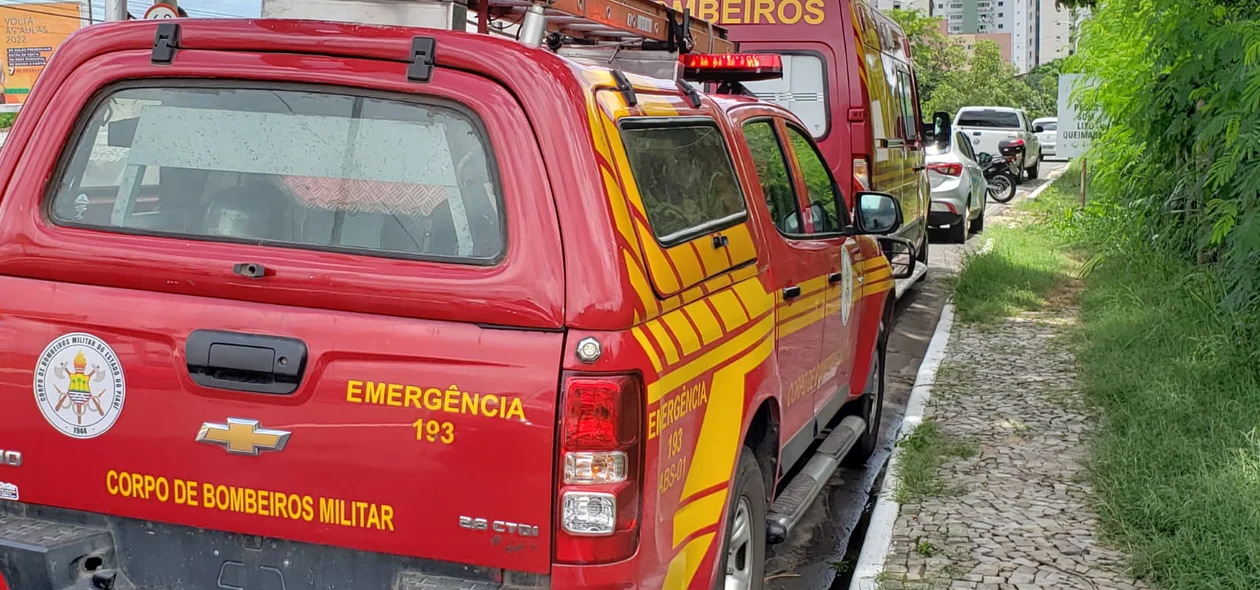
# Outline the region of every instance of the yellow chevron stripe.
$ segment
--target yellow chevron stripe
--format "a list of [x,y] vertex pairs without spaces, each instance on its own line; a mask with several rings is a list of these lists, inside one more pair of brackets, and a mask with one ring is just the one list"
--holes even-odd
[[719,521],[722,511],[725,507],[725,502],[728,492],[725,488],[693,501],[680,509],[674,514],[673,537],[673,545],[675,549],[688,537],[698,531]]
[[664,315],[661,319],[669,329],[677,338],[682,349],[684,356],[688,356],[699,350],[701,346],[700,338],[681,311],[676,311]]
[[[735,337],[703,354],[695,360],[665,374],[658,380],[648,385],[648,403],[655,403],[671,392],[738,354],[769,334],[774,325],[772,317],[766,317]],[[716,394],[715,390],[715,394],[711,394],[710,406],[714,397],[726,396],[726,393]],[[718,387],[716,381],[713,387]]]
[[659,320],[653,320],[645,324],[663,350],[667,363],[672,364],[679,362],[679,354],[665,328],[660,324]]
[[697,538],[688,543],[681,552],[676,555],[670,563],[662,587],[666,590],[684,590],[689,588],[701,564],[705,559],[716,535],[711,533]]
[[733,289],[727,289],[713,294],[710,300],[716,309],[727,332],[733,332],[750,320]]
[[629,281],[644,307],[648,317],[655,317],[661,312],[653,291],[642,269],[629,251],[622,250]]
[[727,482],[731,478],[737,456],[741,448],[740,437],[746,400],[746,379],[748,374],[768,359],[774,347],[774,339],[764,338],[747,353],[734,362],[720,369],[714,373],[709,401],[700,430],[689,471],[683,486],[682,497],[686,499],[702,491]]
[[661,360],[645,334],[641,327],[637,326],[631,330],[633,335],[645,352],[645,353],[657,374],[662,370]]
[[695,324],[699,331],[701,339],[706,346],[714,342],[723,336],[723,331],[716,317],[707,304],[703,303],[686,306],[683,311]]
[[775,304],[775,297],[766,291],[759,280],[748,280],[735,285],[734,289],[751,317],[756,318],[771,310]]

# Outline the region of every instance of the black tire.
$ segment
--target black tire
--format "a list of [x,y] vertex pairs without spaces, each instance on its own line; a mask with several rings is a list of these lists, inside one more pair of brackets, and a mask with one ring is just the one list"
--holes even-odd
[[989,198],[999,203],[1006,203],[1012,200],[1015,195],[1016,191],[1014,180],[1012,176],[1008,174],[1002,174],[995,177],[990,183],[1006,189],[1005,191],[1000,188],[993,190],[986,188]]
[[1028,179],[1036,179],[1039,177],[1040,155],[1038,160],[1034,163],[1032,167],[1026,170]]
[[986,207],[982,207],[979,214],[976,219],[972,221],[970,228],[971,233],[974,234],[980,233],[984,227],[985,209],[988,207],[986,202]]
[[[844,459],[843,464],[848,467],[860,467],[866,464],[878,446],[885,390],[885,376],[884,371],[887,348],[887,336],[888,322],[882,319],[880,326],[870,374],[864,395],[855,402],[850,410],[867,419],[867,428]],[[886,305],[894,305],[891,300]]]
[[[744,445],[740,452],[726,519],[726,528],[718,555],[717,572],[713,586],[715,590],[726,588],[726,578],[733,570],[732,566],[744,566],[736,571],[736,575],[745,574],[748,580],[747,590],[761,590],[764,586],[768,502],[762,471],[752,449]],[[730,549],[733,536],[736,532],[737,517],[743,502],[747,511],[748,540],[740,554],[731,554]]]
[[948,230],[949,242],[958,244],[965,243],[969,233],[970,201],[965,206],[959,220],[950,226]]

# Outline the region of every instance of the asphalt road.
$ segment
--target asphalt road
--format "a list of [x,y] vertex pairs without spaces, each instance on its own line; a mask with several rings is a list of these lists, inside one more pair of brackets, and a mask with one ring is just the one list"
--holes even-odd
[[[915,377],[948,295],[947,277],[957,272],[964,252],[983,242],[984,232],[971,237],[966,244],[947,244],[943,233],[934,231],[929,251],[929,270],[925,278],[898,299],[894,332],[890,339],[886,369],[886,387],[883,414],[882,443],[864,469],[839,469],[818,501],[811,507],[804,520],[785,543],[770,548],[770,557],[766,568],[769,590],[846,590],[848,585],[848,575],[858,555],[872,501],[873,486],[878,481],[891,451],[895,433],[903,415]],[[1044,162],[1041,168],[1041,179],[1022,184],[1013,203],[1022,199],[1044,183],[1047,175],[1066,166],[1066,162]],[[985,220],[1001,215],[1010,205],[989,203]]]

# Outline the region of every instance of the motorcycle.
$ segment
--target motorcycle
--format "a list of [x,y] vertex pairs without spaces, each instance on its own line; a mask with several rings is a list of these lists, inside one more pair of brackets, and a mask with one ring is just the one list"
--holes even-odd
[[1019,166],[1018,159],[1014,157],[996,156],[986,153],[980,153],[978,157],[978,162],[982,168],[984,177],[987,183],[987,194],[994,202],[1005,203],[1013,199],[1016,193],[1015,172],[1011,171],[1013,166]]

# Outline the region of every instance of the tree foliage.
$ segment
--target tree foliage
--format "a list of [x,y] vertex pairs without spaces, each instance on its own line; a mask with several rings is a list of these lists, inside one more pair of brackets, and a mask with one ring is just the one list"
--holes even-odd
[[888,16],[898,23],[910,41],[918,91],[921,103],[927,103],[935,93],[936,88],[944,81],[949,72],[956,71],[966,66],[967,58],[965,50],[948,39],[940,30],[943,19],[924,15],[921,11],[894,9],[887,12]]
[[969,56],[965,49],[940,32],[941,18],[925,16],[921,11],[893,9],[887,14],[899,24],[910,41],[921,105],[925,113],[941,111],[952,113],[965,106],[1008,106],[1024,108],[1034,117],[1052,115],[1055,109],[1058,70],[1048,70],[1037,78],[1039,84],[1052,72],[1056,86],[1050,93],[1035,85],[1018,76],[1014,66],[1003,60],[999,46],[990,40],[977,41]]
[[1118,247],[1150,247],[1212,267],[1226,287],[1225,304],[1255,322],[1260,313],[1260,24],[1257,0],[1101,0],[1084,26],[1078,55],[1073,58],[1082,71],[1098,82],[1095,90],[1077,96],[1083,106],[1094,107],[1109,124],[1092,148],[1090,161],[1101,201],[1097,207],[1117,227]]

